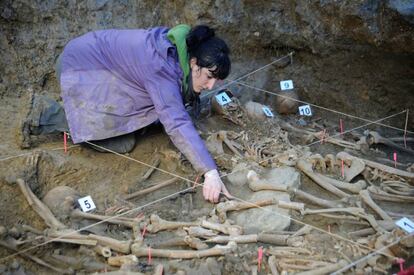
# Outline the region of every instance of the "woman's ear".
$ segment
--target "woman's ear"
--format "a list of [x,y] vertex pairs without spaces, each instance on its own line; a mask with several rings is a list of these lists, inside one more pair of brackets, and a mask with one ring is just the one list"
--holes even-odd
[[197,58],[196,57],[192,57],[190,60],[190,68],[193,69],[193,67],[197,65]]

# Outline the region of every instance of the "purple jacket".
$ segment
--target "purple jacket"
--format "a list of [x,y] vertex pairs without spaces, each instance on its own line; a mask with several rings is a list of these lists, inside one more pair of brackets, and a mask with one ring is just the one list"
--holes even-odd
[[211,157],[185,109],[181,92],[181,84],[183,73],[179,64],[176,49],[166,37],[168,29],[160,27],[146,30],[142,29],[128,30],[104,30],[91,32],[70,41],[65,48],[62,55],[62,71],[60,81],[64,106],[72,138],[75,143],[86,141],[104,139],[129,133],[144,127],[156,121],[160,120],[175,146],[184,154],[198,172],[204,173],[217,167]]

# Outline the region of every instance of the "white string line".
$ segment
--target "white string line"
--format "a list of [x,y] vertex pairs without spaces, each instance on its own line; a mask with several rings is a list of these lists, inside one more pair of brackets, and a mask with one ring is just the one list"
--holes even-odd
[[[167,198],[174,196],[183,192],[188,191],[193,189],[193,186],[174,193],[148,203],[145,205],[136,207],[125,212],[108,218],[103,220],[89,225],[79,229],[62,235],[45,242],[26,249],[22,250],[0,259],[2,261],[21,254],[22,253],[29,251],[33,249],[63,238],[70,235],[92,227],[96,225],[101,224],[105,222],[128,214],[150,205],[154,204]],[[308,225],[316,230],[329,235],[354,244],[358,246],[368,248],[366,249],[372,250],[372,249],[361,244],[332,233],[311,225],[276,212],[272,212],[272,211],[250,202],[241,199],[233,196],[233,198],[238,200],[252,205],[263,210],[280,216],[294,221],[300,224]],[[203,184],[198,183],[189,179],[187,179],[181,176],[159,168],[145,163],[127,156],[121,154],[104,147],[94,144],[90,142],[85,142],[87,143],[114,154],[155,169],[173,176],[195,184],[196,187],[203,186]],[[392,256],[385,254],[385,256]],[[220,193],[224,195],[221,191]],[[382,119],[383,120],[389,117]],[[227,175],[221,176],[223,177]],[[241,171],[242,169],[238,170]]]
[[[345,113],[332,109],[331,109],[321,106],[307,102],[296,99],[269,91],[249,85],[243,82],[238,82],[236,83],[252,89],[260,91],[280,97],[294,101],[305,104],[328,111],[352,118],[361,120],[367,122],[371,122],[372,124],[376,124],[389,128],[400,131],[405,131],[403,132],[414,134],[414,132],[388,125],[379,123],[372,123],[373,121],[363,118],[352,115]],[[404,111],[408,113],[408,109]]]
[[199,97],[203,98],[207,97],[212,94],[229,86],[234,83],[251,75],[259,71],[272,65],[277,62],[278,62],[287,57],[292,58],[292,56],[294,52],[290,52],[290,53],[269,63],[257,69],[239,77],[233,80],[229,81],[229,82],[218,87],[209,92],[204,93]]
[[375,255],[380,253],[381,251],[386,249],[392,246],[409,237],[414,236],[414,233],[411,233],[403,237],[398,238],[397,240],[377,250],[372,253],[365,256],[358,260],[353,262],[346,266],[330,274],[332,275],[339,274],[344,271],[345,271],[359,263],[365,261],[365,260],[370,258]]
[[[20,157],[25,156],[27,156],[33,154],[33,152],[37,151],[40,149],[36,149],[31,151],[30,151],[27,153],[25,153],[18,155],[11,156],[0,159],[0,161],[5,161],[11,159]],[[66,149],[64,147],[61,147],[57,148],[53,148],[49,150],[51,151],[55,151],[62,150]],[[72,145],[65,147],[68,149],[76,147],[78,147],[81,145]]]

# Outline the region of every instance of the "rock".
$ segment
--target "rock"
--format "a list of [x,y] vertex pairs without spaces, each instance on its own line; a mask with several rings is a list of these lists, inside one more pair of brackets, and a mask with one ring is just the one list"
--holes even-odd
[[[263,232],[280,231],[284,230],[290,226],[290,217],[289,210],[280,208],[274,205],[270,205],[262,208],[255,208],[239,211],[234,211],[229,213],[229,218],[235,221],[237,225],[242,226],[244,230],[244,234],[251,234]],[[271,191],[266,190],[266,191],[255,192],[249,200],[250,201],[268,199],[276,199],[286,201],[290,201],[289,195],[283,192]]]
[[291,167],[279,167],[277,168],[273,168],[268,171],[268,173],[263,176],[263,180],[270,184],[275,183],[285,185],[289,188],[298,188],[300,185],[300,174],[295,168]]
[[[290,224],[290,218],[289,210],[280,208],[276,206],[264,206],[265,212],[263,209],[257,208],[250,209],[237,212],[230,212],[229,216],[231,220],[235,220],[238,225],[243,227],[246,234],[263,232],[264,231],[280,231],[286,229]],[[300,184],[300,173],[291,167],[281,167],[269,169],[261,179],[253,170],[254,178],[268,184],[280,185],[284,185],[290,188],[298,188]],[[269,190],[265,190],[261,191],[255,192],[249,200],[250,201],[268,199],[272,198],[289,202],[290,198],[288,194],[284,192],[273,191]],[[253,181],[253,178],[248,179]]]

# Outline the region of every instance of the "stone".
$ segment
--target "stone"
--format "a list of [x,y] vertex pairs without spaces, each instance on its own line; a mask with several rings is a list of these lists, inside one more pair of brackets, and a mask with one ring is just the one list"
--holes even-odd
[[[229,212],[228,216],[232,220],[234,220],[237,225],[242,226],[244,230],[244,234],[253,234],[263,232],[284,231],[290,226],[290,217],[289,210],[280,208],[275,205],[270,205],[260,208],[253,208],[245,210]],[[275,199],[290,202],[289,194],[282,192],[265,190],[263,191],[255,192],[248,201],[271,199]]]
[[298,188],[300,185],[300,174],[295,168],[286,166],[287,167],[282,167],[274,168],[270,169],[267,173],[263,175],[263,180],[270,184],[286,185],[287,187],[291,189]]

